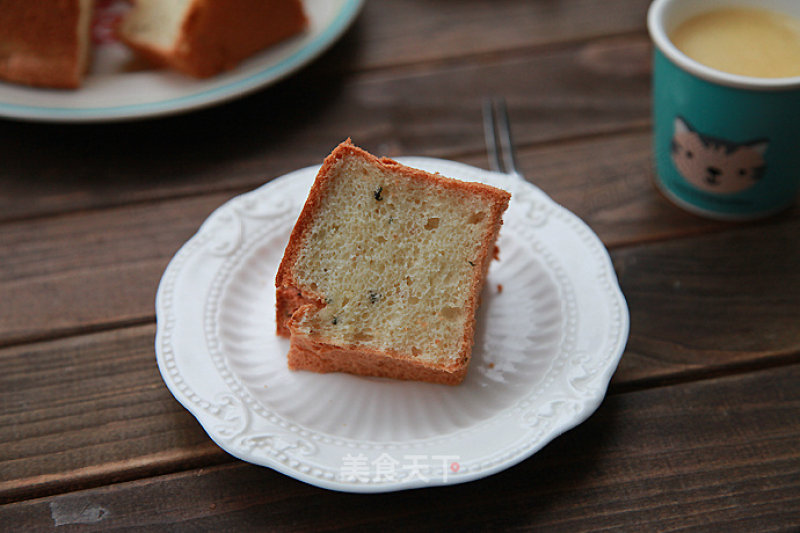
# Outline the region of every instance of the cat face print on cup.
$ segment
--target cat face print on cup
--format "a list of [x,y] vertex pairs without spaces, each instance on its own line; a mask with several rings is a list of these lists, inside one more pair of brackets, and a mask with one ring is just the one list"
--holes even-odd
[[695,130],[682,117],[677,117],[674,122],[674,132],[671,145],[671,157],[676,168],[684,179],[699,190],[717,194],[732,194],[747,190],[756,185],[763,176],[766,168],[764,156],[769,144],[767,140],[761,140],[739,143],[706,135]]
[[656,171],[655,182],[659,190],[674,203],[693,213],[713,218],[739,220],[760,218],[782,210],[795,202],[800,188],[800,77],[754,77],[717,70],[688,57],[670,41],[670,33],[687,21],[716,9],[766,9],[785,17],[800,18],[800,0],[716,0],[712,3],[693,0],[654,0],[648,13],[648,28],[654,43],[653,62],[653,148]]

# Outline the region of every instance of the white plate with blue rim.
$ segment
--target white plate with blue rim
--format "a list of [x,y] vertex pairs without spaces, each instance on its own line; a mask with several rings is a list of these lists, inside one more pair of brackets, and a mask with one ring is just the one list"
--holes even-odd
[[363,5],[363,0],[303,0],[310,25],[305,32],[265,50],[244,61],[234,69],[208,79],[198,80],[170,70],[131,68],[135,63],[131,51],[113,39],[102,39],[94,48],[92,66],[81,89],[67,90],[36,88],[0,81],[0,116],[33,121],[60,122],[103,122],[169,115],[207,107],[237,98],[279,81],[307,64],[331,46],[353,22]]
[[156,359],[166,385],[220,447],[242,460],[268,467],[315,486],[339,491],[373,493],[452,484],[475,480],[512,467],[591,415],[600,404],[626,344],[629,325],[628,310],[607,251],[588,226],[533,185],[521,179],[449,161],[429,158],[398,158],[404,164],[464,180],[485,182],[513,193],[499,239],[500,258],[491,265],[478,312],[472,360],[464,382],[457,386],[288,370],[287,363],[288,341],[275,335],[275,275],[291,231],[319,167],[310,167],[282,176],[219,207],[172,259],[162,278],[157,295]]

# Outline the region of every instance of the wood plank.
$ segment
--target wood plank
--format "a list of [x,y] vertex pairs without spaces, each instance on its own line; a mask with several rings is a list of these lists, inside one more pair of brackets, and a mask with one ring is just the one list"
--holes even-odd
[[610,0],[600,3],[589,0],[561,0],[557,3],[521,1],[486,2],[482,0],[464,0],[456,4],[427,2],[418,0],[400,0],[387,3],[366,3],[362,15],[343,45],[352,50],[352,56],[348,58],[350,69],[369,69],[423,62],[437,62],[465,56],[490,55],[522,49],[634,32],[644,33],[646,16],[649,0]]
[[[728,232],[615,250],[612,254],[631,313],[631,331],[629,343],[612,383],[612,390],[618,392],[752,368],[784,365],[800,357],[800,251],[792,244],[800,228],[800,217],[781,223],[774,221]],[[0,378],[0,427],[17,428],[0,445],[0,456],[8,499],[32,484],[39,490],[73,484],[88,472],[98,473],[86,483],[109,475],[86,449],[112,464],[130,459],[135,465],[156,454],[167,468],[214,454],[207,448],[194,448],[207,441],[189,415],[176,406],[161,383],[153,361],[153,329],[151,325],[0,350],[5,375]],[[83,430],[108,426],[136,432],[135,446],[129,447],[115,439],[101,440],[99,434]],[[94,324],[101,322],[118,304],[103,305],[103,297],[91,301]],[[152,293],[142,301],[141,317],[152,317]],[[125,476],[138,470],[123,464],[113,466],[114,475]],[[143,287],[141,280],[114,280],[112,275],[107,282],[113,287],[127,283]],[[65,296],[65,301],[82,301],[84,289]],[[148,420],[132,429],[125,424],[128,418]],[[166,412],[153,412],[162,401],[174,407]],[[43,295],[29,298],[32,305],[46,300]],[[153,442],[153,448],[139,447],[140,442]],[[41,432],[55,422],[53,433]],[[129,312],[130,301],[118,307]],[[35,277],[28,287],[35,291]],[[32,312],[29,321],[41,315]],[[59,387],[63,375],[69,378]],[[42,310],[41,316],[55,315]]]
[[115,479],[129,479],[159,471],[170,471],[229,460],[228,456],[213,444],[196,422],[171,395],[161,381],[153,352],[154,325],[106,332],[89,337],[75,337],[41,345],[30,345],[0,352],[0,428],[0,502],[18,498],[110,482]]
[[[0,345],[152,320],[155,293],[159,279],[170,258],[213,210],[239,191],[135,205],[4,224],[0,239]],[[651,184],[649,133],[634,133],[545,146],[520,151],[520,163],[527,176],[555,199],[583,218],[610,247],[677,236],[737,227],[700,219],[675,208],[657,194]],[[487,163],[482,155],[462,158],[466,162],[482,166]],[[795,209],[783,217],[794,217],[799,210]],[[586,173],[591,173],[592,179],[586,184]]]
[[467,61],[445,66],[348,74],[329,73],[319,64],[280,84],[228,105],[177,117],[121,124],[81,125],[51,125],[0,121],[0,221],[196,194],[252,188],[277,175],[318,162],[337,144],[348,137],[367,149],[383,155],[427,155],[449,158],[485,152],[481,118],[481,98],[495,92],[507,95],[519,146],[646,126],[650,119],[650,43],[643,36],[622,40],[602,40],[489,61]]
[[116,209],[6,224],[0,234],[0,345],[134,323],[153,322],[156,289],[167,263],[183,243],[194,234],[201,223],[211,212],[228,199],[229,195],[219,194],[163,203],[142,204]]
[[631,331],[626,353],[615,379],[624,380],[629,384],[677,374],[717,372],[731,366],[745,365],[754,360],[780,362],[797,358],[800,348],[800,253],[796,237],[800,227],[800,218],[779,218],[720,234],[620,249],[612,252],[612,259],[631,313]]
[[688,528],[755,532],[792,529],[800,520],[800,365],[702,382],[609,396],[594,416],[518,466],[486,479],[456,486],[374,495],[359,495],[324,491],[269,470],[240,462],[1,506],[0,521],[13,530],[51,530],[68,524],[89,531],[129,527],[148,531],[191,530],[240,531],[268,527],[275,530],[430,529],[452,528],[553,531],[664,531]]

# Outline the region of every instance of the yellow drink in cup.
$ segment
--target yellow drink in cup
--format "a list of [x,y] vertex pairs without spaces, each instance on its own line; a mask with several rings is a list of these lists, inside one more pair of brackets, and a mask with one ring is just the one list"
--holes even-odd
[[678,49],[691,58],[709,67],[728,73],[761,78],[779,78],[800,76],[800,20],[789,15],[758,8],[730,8],[718,9],[693,16],[679,24],[668,36]]

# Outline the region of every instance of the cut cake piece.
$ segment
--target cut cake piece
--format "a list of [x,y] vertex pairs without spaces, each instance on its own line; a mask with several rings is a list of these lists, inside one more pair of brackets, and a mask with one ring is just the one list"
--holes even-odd
[[459,384],[465,376],[472,349],[476,310],[510,193],[481,183],[464,182],[404,166],[388,158],[379,159],[347,141],[338,146],[324,161],[293,230],[276,277],[278,334],[291,337],[288,359],[289,368],[325,372],[343,371],[355,374],[451,384]]
[[90,32],[95,0],[51,0],[47,2],[37,2],[29,0],[2,0],[0,4],[0,79],[34,86],[58,88],[79,88],[88,69],[90,54]]
[[120,39],[147,59],[158,65],[169,66],[186,74],[200,78],[209,77],[234,67],[242,60],[263,49],[302,31],[308,24],[301,0],[137,0],[132,10],[125,15],[118,30]]

